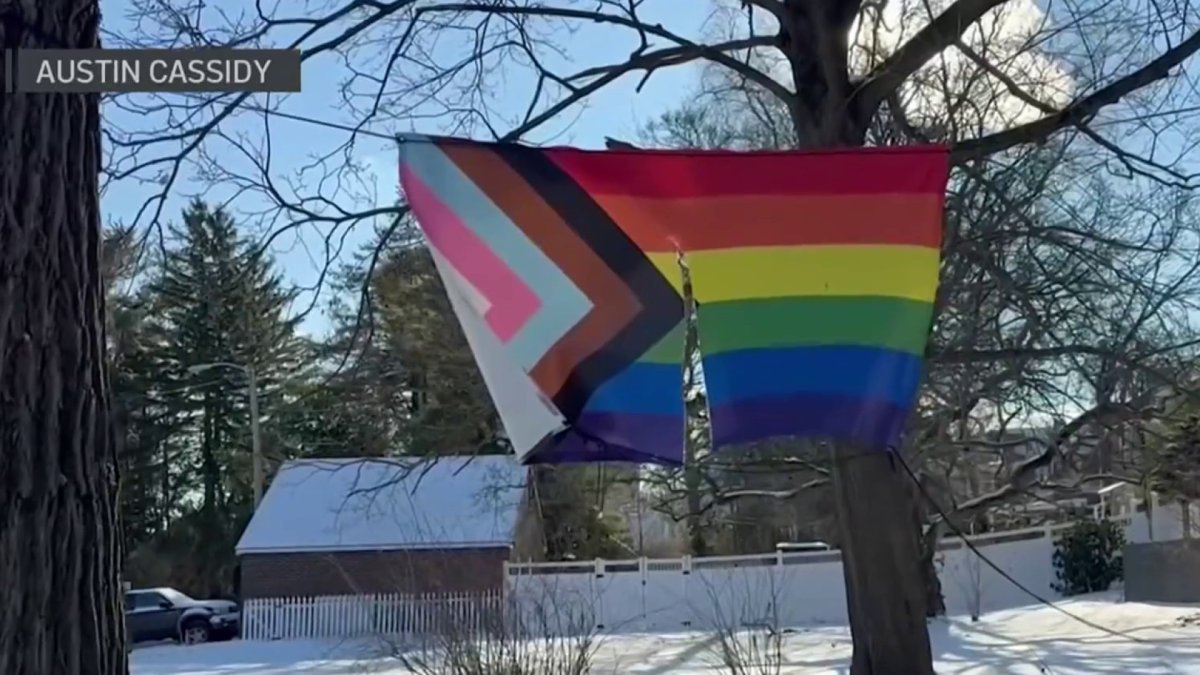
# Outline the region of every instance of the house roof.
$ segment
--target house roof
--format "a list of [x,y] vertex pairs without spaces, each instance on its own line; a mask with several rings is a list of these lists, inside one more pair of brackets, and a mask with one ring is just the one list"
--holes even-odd
[[426,460],[402,459],[320,459],[288,461],[280,468],[236,547],[238,555],[248,553],[511,546],[526,481],[526,472],[513,456],[457,456]]

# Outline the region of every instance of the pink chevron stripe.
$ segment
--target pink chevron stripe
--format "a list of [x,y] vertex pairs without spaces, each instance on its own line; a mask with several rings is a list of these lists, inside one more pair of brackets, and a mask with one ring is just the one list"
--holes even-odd
[[417,175],[406,166],[401,166],[401,176],[406,196],[429,243],[487,300],[489,307],[484,316],[485,321],[501,342],[507,343],[541,307],[542,300],[446,205],[442,203]]

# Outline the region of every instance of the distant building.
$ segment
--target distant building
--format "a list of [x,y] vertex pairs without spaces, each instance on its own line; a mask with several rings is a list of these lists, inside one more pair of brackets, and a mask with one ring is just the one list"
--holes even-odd
[[530,503],[525,470],[512,456],[452,457],[429,460],[342,459],[291,461],[282,465],[236,547],[240,568],[240,590],[242,598],[276,598],[378,593],[475,592],[501,588],[504,563],[514,558],[529,559],[542,547],[540,524]]

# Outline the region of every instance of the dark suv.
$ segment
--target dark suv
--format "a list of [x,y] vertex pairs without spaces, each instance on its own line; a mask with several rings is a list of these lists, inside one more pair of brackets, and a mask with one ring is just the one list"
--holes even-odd
[[236,602],[225,600],[196,600],[172,588],[139,589],[125,592],[125,614],[127,631],[130,642],[137,642],[172,639],[185,644],[198,644],[214,640],[229,639],[238,635],[240,624],[240,612]]

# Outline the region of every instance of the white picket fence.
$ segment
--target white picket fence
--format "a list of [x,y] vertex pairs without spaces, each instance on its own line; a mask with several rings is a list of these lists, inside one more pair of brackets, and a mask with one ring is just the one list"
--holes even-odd
[[[507,564],[505,589],[482,594],[370,595],[246,600],[243,607],[243,638],[252,640],[307,639],[430,635],[449,630],[477,633],[503,625],[505,630],[566,634],[581,630],[669,632],[758,624],[785,626],[844,623],[846,619],[844,580],[838,551],[691,558],[647,559]],[[948,611],[953,614],[1011,608],[1034,602],[1027,594],[981,561],[959,538],[942,540],[936,563]],[[1057,597],[1052,559],[1055,539],[1069,524],[969,537],[970,541],[1007,574],[1045,598]],[[1178,514],[1166,507],[1155,510],[1153,525],[1143,512],[1119,515],[1129,542],[1166,541],[1183,537]]]
[[282,640],[348,638],[372,636],[420,636],[453,630],[459,633],[478,634],[496,622],[504,610],[504,595],[499,590],[476,594],[427,594],[419,595],[385,594],[354,595],[296,598],[246,599],[242,612],[242,638],[249,640]]
[[[509,603],[514,609],[574,607],[574,614],[591,616],[594,631],[672,632],[755,625],[794,626],[821,624],[844,624],[847,620],[844,579],[839,551],[777,553],[753,555],[508,564],[507,569]],[[948,612],[954,614],[995,611],[1031,604],[1036,601],[1006,578],[1005,574],[1044,598],[1056,598],[1053,558],[1055,538],[1071,525],[1066,524],[968,537],[971,543],[1006,573],[1002,575],[982,562],[958,537],[941,541],[936,563]],[[1128,541],[1166,540],[1179,537],[1160,516],[1157,536],[1150,535],[1144,513],[1116,518],[1124,525]]]

